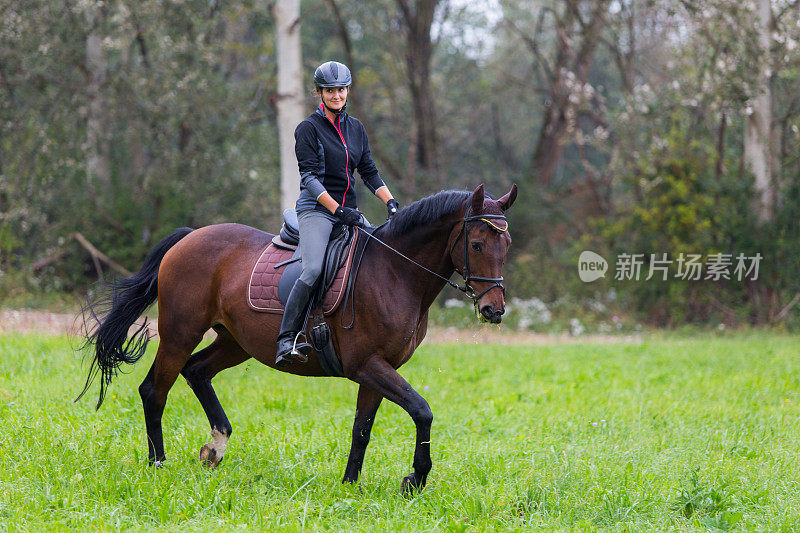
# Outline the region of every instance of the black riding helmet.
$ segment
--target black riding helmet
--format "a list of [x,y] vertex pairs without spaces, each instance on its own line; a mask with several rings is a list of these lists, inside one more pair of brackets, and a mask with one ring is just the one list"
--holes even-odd
[[341,63],[334,61],[330,61],[321,65],[315,70],[314,80],[316,87],[345,87],[351,85],[351,73],[347,66]]

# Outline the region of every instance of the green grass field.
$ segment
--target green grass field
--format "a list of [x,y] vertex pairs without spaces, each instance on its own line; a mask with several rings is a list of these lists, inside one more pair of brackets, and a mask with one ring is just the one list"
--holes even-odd
[[716,338],[676,339],[652,337],[640,344],[560,345],[546,346],[424,345],[401,372],[431,404],[435,417],[432,440],[433,467],[426,490],[412,498],[400,494],[400,479],[411,471],[414,427],[404,411],[386,402],[380,409],[358,488],[339,484],[349,449],[356,385],[346,380],[295,378],[250,361],[215,378],[215,387],[235,429],[224,462],[212,472],[198,463],[197,451],[208,438],[207,420],[182,378],[173,389],[163,418],[168,462],[158,470],[147,466],[142,412],[137,387],[152,360],[155,345],[130,374],[118,376],[101,411],[94,412],[97,386],[78,404],[71,402],[82,386],[87,369],[64,338],[10,335],[0,337],[0,530],[202,530],[467,531],[539,529],[549,530],[736,530],[797,531],[800,527],[800,394],[800,338],[762,333]]

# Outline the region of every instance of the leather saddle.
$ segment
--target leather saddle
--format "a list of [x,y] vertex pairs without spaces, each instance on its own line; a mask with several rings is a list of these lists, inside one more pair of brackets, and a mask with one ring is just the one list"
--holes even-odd
[[[351,272],[355,264],[356,271],[361,259],[355,259],[356,254],[362,255],[366,241],[359,239],[359,232],[371,232],[376,229],[362,217],[364,228],[351,228],[337,224],[333,229],[326,252],[323,270],[314,295],[311,300],[311,316],[315,325],[308,328],[309,337],[317,353],[317,360],[327,376],[344,376],[341,360],[335,352],[329,328],[324,318],[335,312],[347,293],[351,293],[355,277]],[[288,208],[283,215],[283,224],[280,231],[257,259],[252,271],[247,295],[249,307],[255,311],[271,313],[282,313],[291,288],[302,272],[302,259],[299,247],[299,230],[296,211]]]
[[[283,223],[279,234],[273,238],[273,244],[282,245],[288,249],[294,249],[294,253],[290,259],[283,263],[287,266],[280,279],[278,287],[278,297],[282,304],[286,303],[292,287],[302,272],[302,258],[299,246],[299,227],[296,210],[292,209],[285,209],[283,215]],[[337,223],[333,227],[325,255],[322,273],[312,300],[312,306],[321,302],[327,292],[331,287],[342,262],[343,253],[350,243],[354,232],[348,227]]]
[[[299,246],[299,230],[296,211],[288,208],[283,215],[283,224],[279,233],[266,248],[256,262],[251,275],[248,293],[248,305],[255,311],[282,313],[291,288],[302,272],[302,258]],[[336,223],[333,229],[326,251],[323,269],[311,302],[313,309],[321,306],[326,315],[332,313],[338,305],[350,264],[352,253],[351,242],[357,230]]]

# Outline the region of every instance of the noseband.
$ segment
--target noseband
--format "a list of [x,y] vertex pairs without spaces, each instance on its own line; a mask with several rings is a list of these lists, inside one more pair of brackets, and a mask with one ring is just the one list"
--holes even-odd
[[[451,248],[451,256],[453,249],[459,238],[463,237],[464,243],[464,266],[461,274],[464,280],[464,287],[456,286],[454,287],[462,291],[473,300],[476,305],[481,297],[493,288],[498,287],[505,293],[505,289],[503,283],[504,279],[502,276],[498,278],[493,278],[472,275],[469,266],[469,260],[467,232],[467,223],[475,221],[481,221],[487,224],[493,229],[499,233],[504,233],[508,231],[508,221],[504,215],[476,215],[470,216],[471,207],[467,208],[459,235],[454,242]],[[477,294],[469,283],[472,281],[484,282],[490,283],[489,287]],[[491,221],[493,220],[501,220],[505,221],[505,226],[499,226]]]

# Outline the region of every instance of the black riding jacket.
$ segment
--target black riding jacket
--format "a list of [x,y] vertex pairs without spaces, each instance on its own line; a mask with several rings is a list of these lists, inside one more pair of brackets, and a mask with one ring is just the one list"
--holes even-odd
[[353,187],[353,171],[357,169],[361,178],[371,192],[375,193],[379,189],[385,186],[372,159],[365,129],[360,121],[346,114],[337,115],[334,122],[328,119],[321,104],[318,109],[298,125],[295,131],[295,150],[301,177],[301,193],[296,205],[297,210],[315,209],[329,211],[316,201],[324,192],[328,192],[340,205],[357,208],[356,193]]

